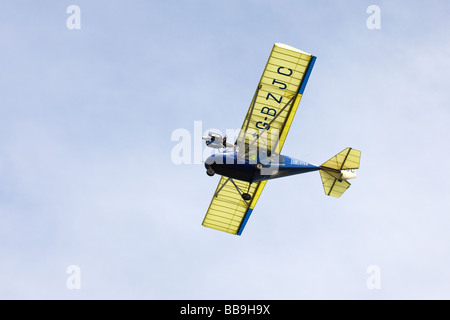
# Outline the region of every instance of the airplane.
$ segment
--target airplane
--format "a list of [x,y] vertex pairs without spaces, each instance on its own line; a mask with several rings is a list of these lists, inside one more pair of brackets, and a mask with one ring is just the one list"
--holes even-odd
[[359,168],[361,151],[348,147],[321,165],[312,164],[280,153],[291,125],[316,60],[315,56],[285,44],[275,42],[268,60],[235,143],[229,143],[226,136],[211,132],[202,138],[207,146],[218,150],[218,152],[208,157],[205,162],[207,176],[222,175],[202,224],[206,227],[236,235],[241,235],[267,182],[272,179],[316,171],[320,172],[325,194],[329,196],[340,197],[350,186],[349,179],[356,178],[355,170]]

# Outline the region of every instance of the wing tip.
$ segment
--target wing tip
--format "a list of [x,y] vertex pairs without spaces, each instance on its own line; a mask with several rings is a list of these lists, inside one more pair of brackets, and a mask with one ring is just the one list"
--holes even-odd
[[306,52],[299,49],[283,43],[275,43],[274,46],[289,50],[312,56],[312,55]]

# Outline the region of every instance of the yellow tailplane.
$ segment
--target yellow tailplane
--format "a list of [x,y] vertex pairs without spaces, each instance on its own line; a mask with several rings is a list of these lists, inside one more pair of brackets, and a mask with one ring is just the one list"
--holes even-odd
[[330,196],[339,197],[350,187],[350,183],[346,180],[353,178],[356,178],[356,174],[352,171],[359,168],[361,152],[351,148],[347,148],[324,163],[320,167],[320,174],[324,188],[325,194]]

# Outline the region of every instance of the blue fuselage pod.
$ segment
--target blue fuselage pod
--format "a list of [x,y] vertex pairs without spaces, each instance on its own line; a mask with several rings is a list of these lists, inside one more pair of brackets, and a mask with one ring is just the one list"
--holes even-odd
[[212,169],[217,174],[235,179],[251,182],[256,182],[292,175],[300,174],[319,170],[318,166],[293,158],[283,155],[273,155],[269,157],[255,159],[239,158],[237,152],[224,152],[209,156],[205,163],[205,167],[210,170]]

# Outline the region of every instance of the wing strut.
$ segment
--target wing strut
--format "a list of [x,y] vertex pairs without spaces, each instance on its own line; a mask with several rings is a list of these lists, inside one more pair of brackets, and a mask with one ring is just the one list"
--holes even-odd
[[231,182],[234,186],[243,200],[244,200],[247,205],[248,206],[249,206],[249,202],[252,198],[250,194],[249,195],[251,184],[253,183],[249,182],[247,193],[242,192],[241,190],[236,184],[232,178],[228,177],[227,179],[220,187],[214,195],[214,197],[217,197],[222,189],[223,189],[228,182],[228,181],[232,181]]
[[[233,179],[230,179],[233,184],[243,200],[244,200],[247,205],[248,206],[249,206],[249,202],[247,201],[251,200],[251,195],[250,197],[249,193],[243,193],[238,187],[235,183]],[[249,190],[250,188],[251,182],[249,182]]]
[[255,92],[254,96],[252,100],[252,103],[250,108],[249,115],[246,125],[244,133],[245,132],[247,132],[251,117],[251,116],[253,113],[254,107],[257,99],[257,95],[258,95],[260,88],[261,90],[262,85],[258,85],[257,90]]
[[217,197],[219,193],[223,188],[230,179],[231,181],[231,178],[228,178],[222,185],[219,189],[215,194],[214,197]]

